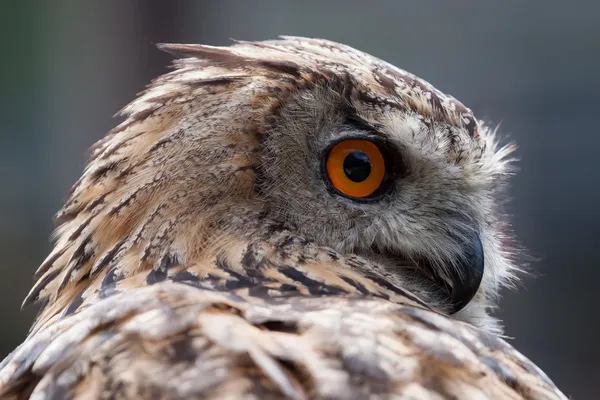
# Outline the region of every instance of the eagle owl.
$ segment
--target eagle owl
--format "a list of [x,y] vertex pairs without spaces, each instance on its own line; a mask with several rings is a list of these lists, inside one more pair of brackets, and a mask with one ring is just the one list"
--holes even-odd
[[325,40],[285,37],[280,40],[236,43],[228,47],[168,44],[159,47],[178,56],[174,71],[160,77],[122,111],[125,120],[92,147],[89,162],[58,215],[54,248],[36,272],[36,281],[24,304],[38,302],[41,308],[27,339],[0,364],[0,395],[10,399],[105,398],[406,399],[565,399],[544,373],[500,338],[500,323],[490,314],[500,289],[514,282],[517,271],[499,201],[510,167],[512,146],[498,146],[494,131],[475,118],[469,108],[419,78],[358,50]]

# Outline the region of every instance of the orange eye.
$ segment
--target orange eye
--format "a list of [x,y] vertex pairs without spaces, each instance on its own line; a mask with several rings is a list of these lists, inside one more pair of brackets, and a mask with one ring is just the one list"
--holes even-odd
[[328,154],[326,162],[326,170],[329,179],[334,188],[346,196],[358,198],[365,198],[375,193],[380,187],[386,175],[386,168],[384,158],[378,146],[372,142],[367,140],[354,139],[352,140],[345,140],[332,147]]

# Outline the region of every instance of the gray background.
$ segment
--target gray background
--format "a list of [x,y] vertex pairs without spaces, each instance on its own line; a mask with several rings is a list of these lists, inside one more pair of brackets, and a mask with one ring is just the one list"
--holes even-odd
[[600,269],[596,256],[599,222],[598,126],[600,77],[600,3],[537,1],[335,1],[270,2],[264,1],[70,1],[3,1],[0,7],[0,186],[0,357],[7,353],[22,340],[35,310],[19,311],[20,303],[32,282],[32,273],[50,249],[48,238],[53,228],[52,217],[83,167],[87,148],[118,122],[110,118],[157,74],[164,72],[171,58],[155,49],[153,43],[169,41],[227,44],[230,38],[250,40],[273,38],[280,34],[323,37],[349,44],[393,63],[420,76],[463,101],[482,118],[501,125],[503,136],[518,142],[521,172],[512,180],[510,212],[519,239],[539,261],[533,264],[537,277],[527,278],[518,292],[505,292],[500,312],[514,345],[541,366],[566,393],[578,399],[595,398],[600,391],[600,318],[598,313]]

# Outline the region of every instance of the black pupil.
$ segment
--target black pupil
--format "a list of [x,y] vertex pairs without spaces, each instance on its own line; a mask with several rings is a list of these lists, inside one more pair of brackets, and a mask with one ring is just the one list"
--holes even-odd
[[365,153],[358,151],[353,151],[348,154],[344,160],[343,166],[346,176],[351,180],[355,182],[361,182],[367,179],[371,172],[371,162],[369,158]]

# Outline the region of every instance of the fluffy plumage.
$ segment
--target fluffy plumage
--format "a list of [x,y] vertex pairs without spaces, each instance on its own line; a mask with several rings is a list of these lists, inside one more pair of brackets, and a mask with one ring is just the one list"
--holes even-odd
[[[249,396],[259,398],[364,398],[368,396],[410,398],[564,398],[538,368],[493,334],[501,330],[490,313],[500,289],[515,277],[499,201],[512,147],[498,147],[492,131],[474,117],[468,108],[415,76],[347,46],[316,39],[286,38],[282,40],[251,43],[239,42],[230,47],[164,44],[163,48],[184,57],[176,62],[176,70],[157,79],[141,96],[122,110],[127,119],[93,147],[90,161],[59,214],[55,248],[36,272],[37,281],[25,302],[41,301],[42,308],[26,341],[1,364],[0,391],[4,396],[46,398],[82,396],[184,398]],[[375,137],[386,144],[402,166],[389,193],[375,202],[358,202],[332,193],[320,167],[324,150],[334,141],[349,137]],[[474,236],[485,265],[476,293],[458,306],[452,301],[458,283],[468,278]]]

